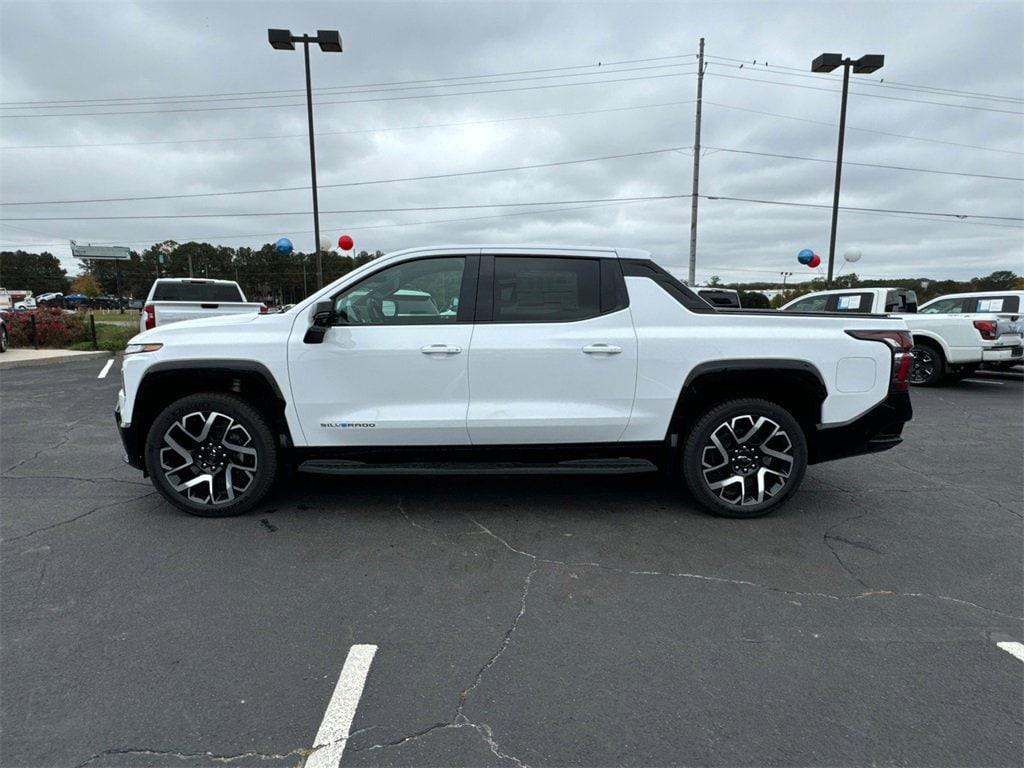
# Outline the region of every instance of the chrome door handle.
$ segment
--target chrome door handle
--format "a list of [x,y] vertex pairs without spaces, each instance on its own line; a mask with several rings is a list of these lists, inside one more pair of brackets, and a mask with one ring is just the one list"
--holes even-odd
[[618,354],[623,351],[621,347],[604,343],[595,343],[583,347],[582,351],[587,354]]
[[422,353],[430,355],[452,355],[460,353],[462,351],[461,347],[442,344],[433,344],[421,348]]

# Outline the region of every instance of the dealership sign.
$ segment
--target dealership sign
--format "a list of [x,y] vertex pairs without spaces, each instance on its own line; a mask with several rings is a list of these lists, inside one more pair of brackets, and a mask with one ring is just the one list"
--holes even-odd
[[126,260],[130,259],[130,252],[129,248],[120,246],[103,246],[79,245],[74,241],[70,241],[72,255],[77,258],[86,259],[103,259]]

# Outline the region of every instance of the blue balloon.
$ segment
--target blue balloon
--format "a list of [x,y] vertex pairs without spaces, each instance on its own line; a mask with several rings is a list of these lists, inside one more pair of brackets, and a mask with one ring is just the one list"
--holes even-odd
[[293,243],[287,238],[281,238],[275,243],[276,250],[283,255],[289,255],[293,250]]
[[810,249],[802,249],[798,254],[798,260],[800,264],[807,265],[812,259],[815,253]]

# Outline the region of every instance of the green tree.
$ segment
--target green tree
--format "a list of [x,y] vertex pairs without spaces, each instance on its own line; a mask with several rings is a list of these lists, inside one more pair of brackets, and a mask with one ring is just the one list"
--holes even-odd
[[58,259],[50,252],[32,253],[19,250],[0,252],[0,285],[9,289],[28,290],[37,295],[50,292],[63,292],[67,290],[68,278]]
[[985,291],[1013,290],[1019,280],[1018,276],[1013,272],[1009,270],[998,270],[985,277],[978,277],[974,278],[970,281],[972,290]]
[[82,294],[93,298],[102,294],[102,288],[98,280],[92,274],[84,274],[74,279],[71,284],[70,289],[71,293]]

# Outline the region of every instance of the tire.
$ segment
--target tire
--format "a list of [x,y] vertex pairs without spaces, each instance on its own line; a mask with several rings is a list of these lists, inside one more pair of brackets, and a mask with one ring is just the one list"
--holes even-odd
[[732,518],[753,518],[765,515],[782,505],[801,483],[807,464],[807,445],[803,430],[788,410],[768,400],[750,398],[727,401],[712,407],[697,421],[687,437],[683,452],[683,475],[690,493],[703,508],[715,515]]
[[931,342],[915,342],[911,352],[913,360],[908,378],[909,383],[914,386],[935,386],[942,381],[945,371],[945,362],[944,357],[940,349]]
[[8,347],[8,337],[7,330],[5,326],[0,327],[0,353],[6,352]]
[[169,405],[154,420],[147,435],[145,450],[146,464],[154,485],[167,501],[185,512],[202,517],[223,517],[245,513],[259,504],[271,489],[277,474],[278,458],[274,435],[263,415],[240,397],[220,393],[203,393],[185,397]]

